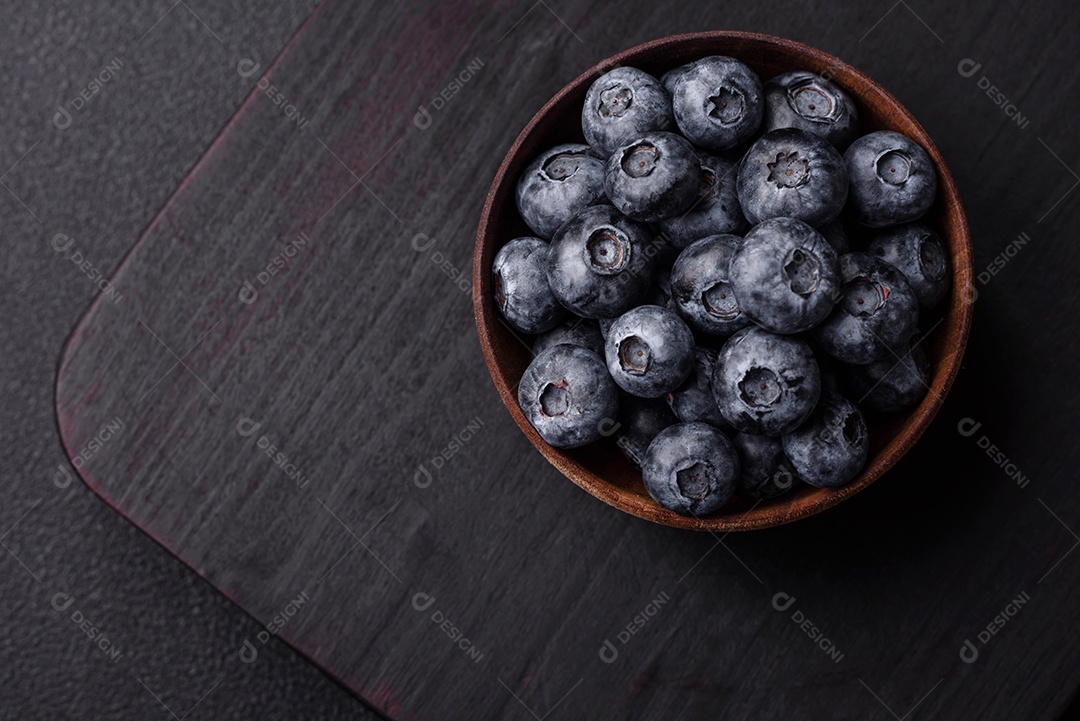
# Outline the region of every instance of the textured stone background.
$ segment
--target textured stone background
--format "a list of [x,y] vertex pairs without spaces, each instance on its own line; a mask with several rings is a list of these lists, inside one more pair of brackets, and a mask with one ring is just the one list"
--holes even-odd
[[[72,470],[59,444],[52,394],[61,346],[98,289],[50,244],[58,233],[71,237],[94,268],[108,276],[230,118],[259,76],[241,78],[234,69],[242,56],[271,62],[312,8],[312,3],[244,4],[158,1],[146,3],[9,3],[0,35],[4,112],[0,114],[0,216],[3,220],[0,368],[4,391],[0,419],[0,543],[0,718],[250,718],[370,718],[358,700],[278,642],[260,648],[259,663],[235,673],[237,649],[261,627],[75,480],[61,489],[55,483],[58,469]],[[1077,461],[1067,429],[1075,426],[1076,329],[1068,314],[1076,307],[1077,170],[1080,159],[1072,121],[1080,110],[1073,41],[1080,29],[1076,8],[1064,0],[1034,9],[1015,2],[986,9],[973,1],[944,7],[887,1],[878,3],[732,3],[704,26],[773,32],[817,45],[864,69],[901,98],[936,139],[960,186],[976,241],[976,272],[984,269],[1023,231],[1033,241],[981,290],[971,351],[948,416],[937,422],[937,444],[966,447],[972,475],[999,494],[1017,491],[981,450],[951,430],[958,417],[977,416],[985,433],[1033,478],[1027,493],[1015,496],[1016,515],[1042,524],[1030,544],[1018,543],[1013,557],[971,558],[970,563],[997,565],[1006,580],[1032,558],[1062,559],[1041,599],[1077,588],[1076,554],[1064,556],[1079,520],[1066,483]],[[579,52],[581,62],[552,61],[551,87],[536,91],[544,97],[597,58],[650,37],[704,28],[699,12],[687,4],[662,10],[623,4],[611,35]],[[552,45],[578,46],[567,37],[594,8],[584,3],[500,4],[499,21],[526,52],[545,62]],[[1078,645],[1074,634],[1027,637],[1029,665]],[[110,64],[116,74],[60,129],[54,116]],[[1018,128],[977,85],[985,75],[1031,122]],[[76,610],[110,639],[123,655],[115,664],[70,619]],[[971,501],[996,514],[1004,528],[1016,521],[1008,505],[983,493]],[[988,620],[1016,591],[1007,583],[986,604]],[[962,78],[956,65],[967,57],[983,64],[974,77]],[[58,593],[75,600],[62,612],[53,607]],[[490,100],[463,93],[459,108]],[[900,717],[918,698],[894,705]],[[1045,705],[1060,706],[1063,692]]]

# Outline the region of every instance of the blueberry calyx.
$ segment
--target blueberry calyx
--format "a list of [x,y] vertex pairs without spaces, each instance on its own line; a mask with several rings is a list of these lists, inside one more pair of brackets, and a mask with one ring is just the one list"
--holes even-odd
[[650,175],[655,168],[661,157],[659,149],[650,143],[642,141],[627,148],[623,153],[621,163],[623,171],[631,178],[638,178]]
[[861,443],[866,431],[864,423],[861,414],[854,412],[849,412],[840,422],[841,434],[845,441],[852,447],[856,447]]
[[651,359],[651,350],[648,344],[638,336],[629,336],[620,342],[619,349],[620,364],[625,372],[635,375],[643,375],[648,369]]
[[892,185],[902,185],[907,181],[911,173],[912,161],[906,154],[899,150],[890,150],[879,157],[876,163],[876,173],[881,180]]
[[817,289],[820,277],[821,264],[813,254],[800,248],[794,248],[787,258],[783,270],[792,292],[803,297],[808,297]]
[[554,417],[564,414],[570,408],[570,394],[565,382],[561,384],[553,383],[549,383],[543,386],[539,395],[539,403],[541,411],[547,416]]
[[798,151],[793,151],[788,154],[781,152],[777,154],[775,162],[767,163],[767,167],[770,172],[766,181],[775,182],[778,188],[793,188],[805,184],[809,179],[809,160],[799,156]]
[[735,319],[741,312],[734,295],[731,291],[728,283],[721,282],[713,285],[702,293],[702,303],[709,314],[725,320]]
[[571,177],[577,173],[581,165],[582,161],[586,156],[582,153],[561,153],[551,157],[543,164],[542,169],[547,178],[553,181],[563,181]]
[[941,245],[928,234],[920,240],[919,253],[919,265],[926,277],[933,280],[940,280],[946,274],[946,262]]
[[693,463],[693,464],[676,472],[676,481],[680,494],[689,501],[699,501],[707,495],[711,487],[709,468],[701,463]]
[[840,114],[836,111],[840,105],[828,90],[811,78],[803,82],[795,84],[788,89],[788,97],[791,108],[800,116],[813,121],[835,119]]
[[720,87],[715,94],[708,97],[708,115],[722,124],[727,125],[738,121],[743,117],[746,102],[743,94],[736,89]]
[[621,84],[616,84],[604,90],[600,94],[600,103],[597,109],[598,114],[604,117],[621,117],[631,105],[633,101],[633,91],[629,88]]
[[870,317],[883,307],[889,295],[888,287],[879,282],[867,277],[856,277],[842,288],[843,300],[842,307],[849,315],[861,317]]
[[783,395],[783,390],[774,371],[766,368],[751,368],[739,383],[740,395],[743,401],[749,405],[760,407],[767,407],[773,405]]
[[585,249],[587,260],[593,271],[601,275],[614,275],[623,270],[629,262],[631,245],[625,241],[617,229],[606,227],[600,227],[592,233],[586,243]]

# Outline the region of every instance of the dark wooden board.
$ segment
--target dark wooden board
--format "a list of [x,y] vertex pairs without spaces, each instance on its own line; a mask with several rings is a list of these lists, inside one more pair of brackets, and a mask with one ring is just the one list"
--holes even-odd
[[[983,286],[967,365],[941,415],[913,453],[870,490],[819,517],[775,530],[723,537],[669,530],[625,516],[587,496],[552,470],[515,429],[490,383],[476,340],[466,282],[477,215],[492,174],[519,128],[561,84],[601,58],[654,35],[733,24],[726,8],[651,2],[640,9],[507,3],[362,7],[342,0],[322,7],[267,75],[278,94],[254,93],[146,232],[113,280],[124,300],[99,299],[71,336],[60,370],[56,402],[64,443],[95,491],[262,622],[283,619],[278,635],[390,716],[409,719],[621,716],[867,718],[1050,718],[1077,688],[1080,644],[1069,601],[1080,586],[1076,547],[1080,502],[1070,490],[1077,449],[1061,439],[1077,414],[1059,391],[1071,388],[1078,353],[1067,308],[1075,306],[1077,212],[1071,189],[1076,148],[1064,119],[1077,112],[1075,77],[1059,69],[1036,75],[1023,48],[998,44],[1008,12],[918,14],[907,5],[837,10],[814,38],[805,29],[804,9],[790,17],[764,5],[740,11],[738,27],[792,36],[838,54],[872,74],[909,106],[937,141],[961,187],[975,236],[977,268],[983,268],[1023,231],[1033,239]],[[1033,116],[1029,128],[1015,126],[956,64],[971,56]],[[977,635],[1022,592],[1031,598],[984,647]],[[1031,480],[1021,488],[979,448],[984,436]],[[1077,17],[1046,19],[1047,44],[1064,52]],[[838,662],[807,636],[798,613],[830,640]],[[92,442],[117,417],[125,427],[95,451]],[[966,638],[981,650],[973,664],[959,658]],[[956,432],[965,417],[983,424],[971,438]],[[263,284],[257,274],[281,256],[283,267]],[[285,114],[290,104],[308,121],[302,128]],[[605,640],[619,653],[606,663]]]

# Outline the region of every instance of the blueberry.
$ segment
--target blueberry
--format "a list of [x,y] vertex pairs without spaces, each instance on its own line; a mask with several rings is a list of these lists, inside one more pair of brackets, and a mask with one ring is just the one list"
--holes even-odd
[[840,257],[839,262],[842,280],[836,307],[826,320],[813,330],[814,339],[825,352],[842,361],[853,364],[865,364],[889,358],[896,360],[899,356],[894,349],[907,341],[915,330],[919,317],[917,301],[911,288],[902,273],[889,263],[864,253],[850,253]]
[[668,405],[661,399],[641,398],[627,394],[621,394],[618,424],[616,428],[616,443],[633,465],[640,468],[644,463],[648,447],[656,436],[662,431],[678,422]]
[[822,394],[818,405],[810,419],[796,430],[783,436],[782,442],[785,453],[798,477],[809,484],[818,487],[834,487],[844,485],[856,477],[864,467],[868,456],[868,432],[862,414],[854,404],[839,394],[826,390]]
[[652,222],[675,216],[687,210],[697,198],[701,184],[701,163],[690,143],[677,134],[665,132],[653,132],[637,136],[613,152],[606,162],[605,177],[605,190],[611,202],[620,212],[636,220]]
[[517,208],[529,228],[540,237],[550,239],[560,226],[585,207],[604,202],[604,164],[586,144],[564,144],[551,149],[542,154],[528,166],[518,181],[516,196]]
[[850,381],[854,399],[858,399],[858,403],[868,409],[881,412],[899,412],[915,407],[928,392],[927,378],[928,366],[925,352],[921,343],[921,336],[917,334],[911,337],[907,350],[898,359],[891,355],[879,361],[864,365],[851,366]]
[[534,355],[538,355],[545,350],[556,345],[567,344],[578,346],[592,351],[599,356],[603,357],[603,336],[596,321],[576,317],[572,317],[556,327],[536,337],[532,344],[532,351]]
[[764,109],[761,80],[748,66],[730,57],[714,56],[701,59],[688,65],[674,77],[673,108],[675,121],[684,136],[696,145],[713,150],[724,150],[741,144],[752,138],[760,127]]
[[687,72],[690,67],[689,65],[681,65],[663,74],[659,80],[664,89],[668,91],[669,95],[673,95],[675,90],[675,85],[679,78]]
[[618,67],[599,78],[589,87],[582,110],[582,129],[587,142],[606,158],[623,144],[641,134],[673,127],[673,120],[670,95],[653,76],[631,67]]
[[703,333],[718,335],[729,335],[753,322],[743,314],[729,280],[729,267],[732,259],[742,244],[742,239],[734,235],[714,235],[696,241],[683,250],[671,271],[672,294],[679,313],[693,329]]
[[794,486],[796,479],[784,454],[781,440],[775,437],[738,433],[732,437],[732,442],[739,454],[741,473],[737,485],[737,492],[744,497],[756,500],[763,500],[776,497],[788,491]]
[[548,258],[547,277],[554,296],[568,309],[586,318],[609,318],[617,316],[635,306],[651,286],[654,272],[654,258],[650,249],[653,238],[647,226],[628,219],[609,205],[594,205],[580,212],[558,230],[553,238]]
[[847,147],[858,135],[859,122],[857,108],[850,96],[832,82],[813,73],[805,71],[793,71],[776,76],[764,85],[764,127],[766,131],[783,128],[797,128],[819,136],[841,150]]
[[863,136],[854,141],[844,154],[850,181],[850,203],[855,219],[867,227],[879,228],[917,220],[930,208],[936,195],[937,175],[929,156],[921,146],[903,135],[892,131],[878,131]]
[[705,423],[680,423],[661,431],[650,444],[642,469],[642,476],[645,487],[651,497],[662,506],[679,514],[699,516],[715,513],[733,496],[739,472],[738,456],[729,439],[719,430]]
[[694,354],[694,364],[690,375],[682,385],[667,394],[667,401],[673,413],[681,422],[704,422],[723,430],[729,430],[729,426],[720,413],[712,389],[712,377],[717,354],[709,349],[697,347]]
[[538,238],[522,237],[510,241],[499,250],[494,259],[492,269],[496,303],[508,323],[515,329],[523,333],[534,334],[549,330],[555,326],[565,317],[566,313],[549,286],[546,273],[550,244]]
[[737,178],[737,191],[742,212],[752,224],[778,217],[792,217],[818,227],[834,220],[843,208],[848,195],[848,177],[844,159],[834,147],[818,136],[796,128],[769,131],[752,145],[740,163]]
[[599,356],[581,347],[563,344],[547,349],[534,358],[521,378],[518,390],[519,403],[526,417],[544,441],[555,447],[574,448],[600,439],[605,426],[604,422],[615,418],[618,410],[618,391]]
[[657,306],[643,305],[629,311],[618,318],[610,328],[605,343],[605,355],[609,372],[616,383],[624,390],[634,395],[652,398],[660,397],[680,386],[691,373],[694,362],[694,340],[692,332],[674,311]]
[[867,246],[867,252],[890,263],[904,274],[917,298],[920,310],[928,310],[937,304],[944,296],[949,284],[948,265],[944,247],[936,232],[924,223],[912,223],[879,231]]
[[835,303],[841,279],[836,253],[820,234],[804,222],[795,219],[775,218],[761,223],[749,231],[730,265],[730,280],[743,313],[763,327],[777,333],[795,333],[807,330],[827,318]]
[[701,155],[701,185],[697,198],[687,211],[658,222],[658,227],[675,247],[683,248],[695,240],[711,235],[742,232],[747,224],[740,207],[736,190],[736,181],[737,164],[715,156]]
[[820,372],[809,346],[798,338],[775,334],[758,327],[749,327],[733,335],[723,347],[716,362],[712,382],[714,397],[724,419],[737,430],[747,433],[776,436],[793,430],[806,420],[815,407],[821,390]]

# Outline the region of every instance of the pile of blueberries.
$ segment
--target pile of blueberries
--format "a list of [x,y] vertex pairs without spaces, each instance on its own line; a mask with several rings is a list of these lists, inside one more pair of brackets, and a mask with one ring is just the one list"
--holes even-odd
[[509,326],[533,336],[534,357],[520,381],[517,400],[541,438],[554,447],[576,448],[616,432],[619,446],[642,471],[644,485],[654,501],[682,515],[715,513],[736,493],[751,499],[772,498],[801,482],[820,487],[838,487],[858,476],[867,461],[869,438],[863,411],[896,412],[914,407],[925,395],[928,367],[918,328],[919,316],[941,301],[950,282],[945,251],[935,230],[919,220],[934,202],[938,178],[924,148],[896,131],[860,132],[858,108],[834,82],[809,72],[786,72],[764,83],[748,66],[730,57],[713,56],[681,66],[658,79],[636,68],[619,67],[596,79],[587,92],[581,117],[586,144],[562,144],[543,153],[528,166],[517,185],[517,209],[535,236],[512,239],[499,250],[492,265],[496,302]]

